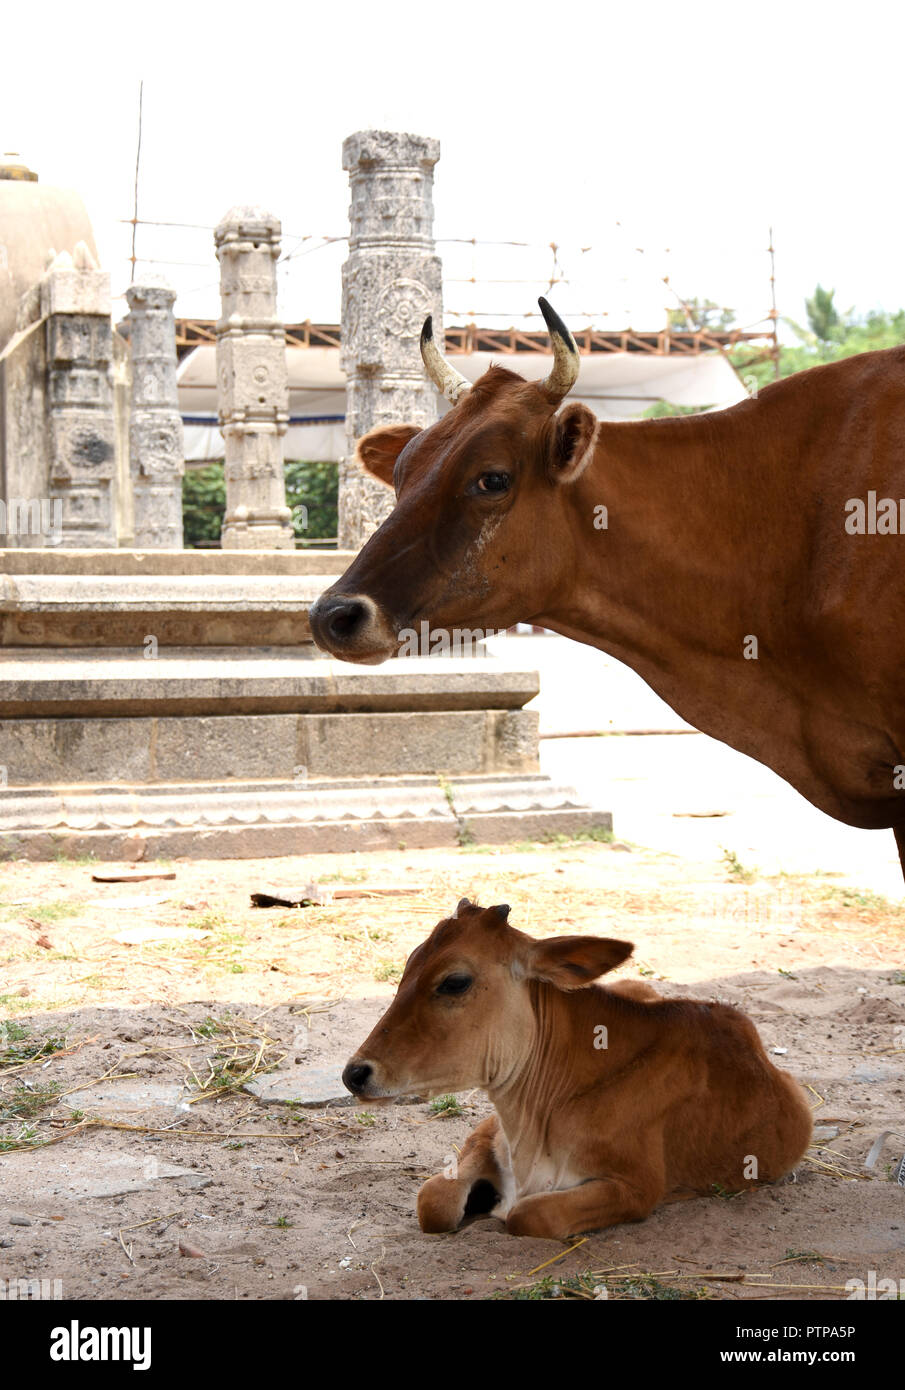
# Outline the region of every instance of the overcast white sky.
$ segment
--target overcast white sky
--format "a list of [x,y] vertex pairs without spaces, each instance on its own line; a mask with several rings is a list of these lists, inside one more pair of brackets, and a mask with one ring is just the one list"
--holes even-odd
[[[443,246],[447,309],[526,324],[551,267],[548,242],[559,242],[562,271],[571,280],[550,294],[572,323],[659,328],[671,298],[659,279],[667,273],[681,294],[706,296],[736,309],[744,325],[762,319],[769,307],[768,227],[774,225],[779,312],[804,319],[803,299],[817,281],[836,288],[839,307],[899,309],[904,303],[902,56],[905,27],[901,7],[876,3],[630,3],[429,3],[406,0],[240,4],[161,0],[156,4],[30,4],[7,0],[0,32],[0,150],[18,150],[43,181],[78,187],[87,204],[116,295],[127,282],[136,139],[139,78],[145,81],[139,216],[204,226],[200,231],[139,226],[137,252],[142,257],[194,264],[158,266],[179,289],[178,314],[217,316],[217,270],[210,229],[233,203],[260,202],[281,216],[287,251],[347,232],[348,184],[339,153],[346,134],[367,127],[415,131],[442,141],[435,182],[436,236],[530,242],[529,250]],[[339,321],[341,245],[293,257],[282,270],[280,311],[285,320]],[[471,275],[530,282],[500,286],[451,283]]]

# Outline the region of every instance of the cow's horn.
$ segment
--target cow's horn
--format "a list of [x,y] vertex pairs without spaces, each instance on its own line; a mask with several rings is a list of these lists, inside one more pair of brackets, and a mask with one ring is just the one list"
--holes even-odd
[[545,298],[540,297],[538,302],[551,338],[554,354],[554,364],[552,372],[538,385],[555,404],[561,401],[571,389],[579,375],[580,359],[576,343],[565,324]]
[[432,323],[432,316],[428,314],[421,333],[420,344],[421,354],[427,373],[434,384],[451,403],[455,404],[459,398],[471,389],[471,383],[445,360],[434,341]]

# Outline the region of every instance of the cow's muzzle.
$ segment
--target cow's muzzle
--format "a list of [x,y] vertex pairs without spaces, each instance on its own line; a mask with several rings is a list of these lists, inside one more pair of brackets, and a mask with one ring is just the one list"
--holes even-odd
[[377,664],[394,655],[399,645],[398,640],[376,604],[365,595],[351,594],[334,594],[328,591],[315,602],[309,611],[309,622],[316,645],[339,659],[366,664]]
[[373,1073],[373,1067],[368,1063],[352,1059],[345,1067],[342,1074],[342,1082],[353,1095],[360,1096],[365,1094]]

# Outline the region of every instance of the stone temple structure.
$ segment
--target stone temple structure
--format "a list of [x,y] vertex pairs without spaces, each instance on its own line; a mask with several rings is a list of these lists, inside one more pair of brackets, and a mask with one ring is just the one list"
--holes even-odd
[[96,262],[97,251],[89,217],[82,199],[75,190],[42,184],[35,173],[12,154],[0,155],[0,352],[16,330],[20,302],[23,296],[40,278],[46,269],[50,253],[74,252],[78,243],[83,242]]
[[283,439],[289,422],[289,400],[284,328],[276,313],[276,263],[280,254],[281,226],[278,219],[261,208],[236,206],[223,217],[215,230],[216,253],[220,263],[222,312],[217,331],[218,408],[225,447],[226,508],[221,541],[223,549],[294,549],[294,536],[286,503],[283,464]]
[[136,548],[168,548],[183,549],[182,480],[184,469],[183,425],[178,406],[174,313],[175,292],[165,280],[145,276],[130,285],[125,293],[129,308],[131,384],[129,420],[129,446],[133,542]]
[[[113,351],[109,275],[99,270],[90,249],[80,241],[71,256],[67,251],[52,256],[45,274],[21,299],[16,332],[0,355],[0,485],[6,516],[6,545],[36,547],[60,543],[79,548],[103,548],[117,545],[115,500],[117,459],[112,371]],[[34,524],[28,509],[36,506],[39,513],[46,507],[53,530]]]
[[6,502],[11,479],[23,502],[58,502],[61,528],[0,537],[0,857],[50,858],[59,853],[136,860],[164,856],[238,857],[504,841],[609,824],[611,819],[539,773],[537,714],[524,706],[539,692],[538,673],[488,656],[418,656],[360,668],[327,658],[312,645],[308,608],[348,565],[391,503],[390,491],[364,481],[350,459],[357,434],[386,419],[434,420],[438,399],[421,366],[417,337],[425,313],[440,314],[440,273],[431,238],[430,188],[438,144],[418,136],[363,131],[346,141],[343,158],[352,182],[352,238],[344,280],[344,347],[351,418],[340,489],[344,549],[331,552],[294,549],[283,485],[282,442],[288,414],[283,333],[274,296],[281,224],[261,209],[234,208],[216,228],[223,307],[218,333],[220,410],[227,451],[227,507],[222,550],[181,550],[177,524],[181,461],[169,345],[171,290],[138,280],[129,292],[131,359],[110,320],[109,285],[86,242],[40,266],[19,302],[18,329],[0,356],[0,502]]
[[0,539],[8,548],[112,549],[136,544],[144,549],[182,549],[183,430],[178,405],[172,288],[151,277],[132,285],[126,293],[131,312],[118,333],[112,324],[110,275],[98,267],[91,228],[80,197],[70,191],[44,187],[26,166],[5,164],[0,166]]
[[358,550],[391,511],[392,494],[386,487],[365,475],[354,460],[355,443],[367,431],[382,424],[409,421],[427,427],[438,419],[438,394],[425,375],[419,348],[421,326],[429,313],[438,327],[442,322],[442,268],[433,240],[433,170],[440,153],[438,140],[403,133],[366,131],[351,135],[343,144],[343,167],[349,172],[351,189],[349,256],[343,267],[341,366],[347,377],[346,454],[340,465],[339,541],[342,548]]

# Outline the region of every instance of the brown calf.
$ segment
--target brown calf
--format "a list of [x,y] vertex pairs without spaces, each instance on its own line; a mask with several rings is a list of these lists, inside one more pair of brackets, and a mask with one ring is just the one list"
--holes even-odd
[[641,982],[621,982],[607,989],[591,982],[628,959],[633,945],[618,940],[573,936],[537,941],[508,925],[508,905],[483,909],[465,899],[409,957],[395,1000],[342,1074],[355,1097],[370,1104],[416,1093],[433,1095],[482,1087],[497,1111],[477,1127],[466,1142],[454,1174],[434,1176],[422,1186],[418,1200],[419,1223],[425,1232],[454,1231],[469,1214],[490,1212],[504,1219],[511,1234],[558,1238],[647,1216],[660,1203],[708,1193],[718,1186],[733,1192],[779,1178],[793,1168],[807,1148],[811,1132],[811,1111],[798,1083],[770,1063],[752,1022],[728,1005],[665,999]]

